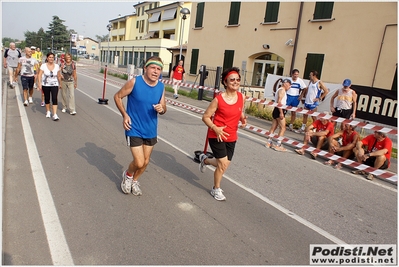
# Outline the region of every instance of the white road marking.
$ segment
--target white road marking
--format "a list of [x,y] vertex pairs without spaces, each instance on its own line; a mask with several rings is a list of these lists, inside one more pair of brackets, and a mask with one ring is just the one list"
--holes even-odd
[[19,86],[15,86],[16,99],[21,117],[21,121],[23,129],[26,145],[33,177],[35,185],[44,226],[52,260],[54,265],[65,265],[67,266],[74,265],[72,257],[65,237],[49,187],[42,164],[41,163],[33,135],[25,109],[20,91]]

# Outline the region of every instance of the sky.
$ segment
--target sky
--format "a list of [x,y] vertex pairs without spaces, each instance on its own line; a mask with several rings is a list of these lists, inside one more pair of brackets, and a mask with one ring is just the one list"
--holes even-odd
[[1,36],[15,39],[24,40],[24,31],[38,32],[41,27],[47,32],[49,25],[52,21],[53,16],[57,16],[61,19],[65,21],[64,24],[68,30],[73,29],[80,35],[94,39],[96,35],[102,36],[108,34],[107,25],[111,19],[115,19],[120,15],[124,16],[134,13],[133,5],[139,1],[114,1],[110,0],[106,2],[101,0],[99,1],[81,1],[77,2],[59,1],[55,0],[51,1],[21,1],[1,0],[1,12],[2,16],[1,20]]

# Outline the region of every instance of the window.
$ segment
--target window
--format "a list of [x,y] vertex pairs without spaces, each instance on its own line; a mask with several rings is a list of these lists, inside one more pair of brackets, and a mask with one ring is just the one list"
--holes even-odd
[[308,53],[306,58],[306,62],[304,74],[303,78],[305,79],[309,79],[309,76],[310,72],[314,70],[318,72],[319,74],[319,79],[321,78],[322,68],[324,60],[324,54],[312,54]]
[[140,10],[140,8],[137,8],[137,13],[139,16]]
[[160,12],[156,12],[152,14],[152,15],[148,20],[148,22],[159,22],[160,20]]
[[233,67],[234,54],[234,50],[225,50],[223,66],[223,70],[225,70],[229,68]]
[[141,20],[139,23],[139,33],[143,33],[144,31],[144,20]]
[[267,2],[266,5],[266,10],[265,14],[264,23],[277,22],[278,22],[278,18],[279,6],[280,2]]
[[190,74],[197,74],[198,68],[198,61],[199,53],[199,49],[192,49],[191,59],[190,66]]
[[202,3],[198,3],[197,6],[196,17],[195,24],[195,28],[199,28],[203,26],[203,22],[204,10],[205,4],[203,1]]
[[167,20],[171,20],[176,18],[176,8],[172,9],[169,9],[164,11],[163,14],[162,19],[163,21]]
[[228,24],[229,25],[238,25],[239,19],[240,10],[240,6],[241,2],[231,2],[230,11],[229,19]]
[[136,21],[136,29],[140,28],[139,27],[139,21]]
[[316,2],[315,7],[313,19],[315,20],[326,19],[331,19],[332,17],[333,8],[334,2]]

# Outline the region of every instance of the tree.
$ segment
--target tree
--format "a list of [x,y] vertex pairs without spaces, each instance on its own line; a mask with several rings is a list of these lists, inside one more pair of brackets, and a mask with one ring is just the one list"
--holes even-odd
[[100,42],[104,42],[108,40],[108,34],[106,35],[101,36],[97,35],[95,36],[97,41]]
[[70,33],[67,29],[67,27],[63,24],[65,21],[61,19],[57,16],[53,16],[53,21],[49,24],[48,31],[46,31],[47,36],[50,42],[50,47],[51,47],[55,50],[59,50],[63,49],[67,51],[69,51],[70,45]]

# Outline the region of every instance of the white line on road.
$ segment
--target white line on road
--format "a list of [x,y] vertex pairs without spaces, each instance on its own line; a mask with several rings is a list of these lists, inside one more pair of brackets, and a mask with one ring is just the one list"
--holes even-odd
[[21,121],[31,168],[40,207],[45,230],[53,263],[55,265],[65,265],[67,266],[74,265],[73,261],[57,212],[44,171],[43,167],[41,163],[37,149],[26,112],[22,102],[22,97],[20,91],[19,86],[15,86],[15,90],[17,102],[21,117]]

